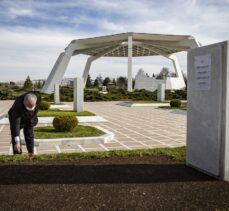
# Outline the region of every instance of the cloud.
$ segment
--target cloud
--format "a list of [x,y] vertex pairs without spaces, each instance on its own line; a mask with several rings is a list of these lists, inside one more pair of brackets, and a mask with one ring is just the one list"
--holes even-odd
[[108,31],[117,32],[124,31],[125,29],[123,26],[107,20],[101,20],[103,21],[99,21],[98,24],[101,29]]
[[34,14],[32,10],[28,9],[22,9],[10,8],[9,11],[9,16],[12,18],[16,18],[22,16],[27,16],[32,17]]
[[[192,35],[204,45],[222,41],[228,39],[229,29],[227,26],[229,17],[229,4],[228,0],[215,1],[216,0],[203,0],[199,1],[195,0],[174,0],[171,4],[170,0],[159,1],[153,0],[124,0],[109,1],[107,0],[62,0],[58,1],[38,0],[30,0],[26,1],[22,0],[0,0],[0,46],[1,50],[0,55],[0,70],[1,76],[0,80],[9,80],[24,79],[28,74],[33,78],[42,78],[47,77],[58,56],[72,39],[91,37],[131,31],[136,32],[159,34],[187,34]],[[100,73],[105,76],[126,75],[127,64],[126,59],[112,58],[103,58],[93,63],[91,73],[95,76]],[[146,57],[144,58],[134,58],[134,73],[139,68],[143,68],[151,74],[158,71],[164,66],[170,66],[170,62],[160,57]],[[72,59],[67,71],[66,76],[75,76],[82,73],[86,60],[86,56],[78,56]],[[178,55],[183,70],[186,70],[186,53],[179,53]]]

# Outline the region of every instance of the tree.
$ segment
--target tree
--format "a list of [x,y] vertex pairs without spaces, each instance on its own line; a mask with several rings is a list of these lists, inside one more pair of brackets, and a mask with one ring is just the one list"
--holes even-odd
[[112,82],[114,85],[115,86],[116,86],[116,82],[115,77],[112,81]]
[[29,91],[33,89],[33,85],[32,81],[31,81],[29,76],[28,75],[24,83],[23,88],[24,90]]
[[41,89],[42,87],[42,83],[40,79],[39,81],[34,84],[34,87],[37,89]]
[[132,82],[132,87],[135,87],[135,79],[133,77]]
[[156,79],[162,79],[166,78],[169,74],[169,69],[167,67],[163,67],[160,72],[156,77]]
[[99,87],[99,82],[97,78],[96,78],[93,85],[95,87]]
[[95,82],[99,84],[97,86],[101,87],[103,83],[103,79],[100,73],[99,76],[96,77],[97,82]]
[[88,75],[86,83],[86,88],[92,87],[92,81],[90,75]]
[[103,81],[103,86],[107,86],[108,84],[108,83],[112,82],[111,81],[109,77],[106,77]]
[[125,89],[127,86],[127,78],[122,76],[121,76],[117,78],[117,86],[120,88]]

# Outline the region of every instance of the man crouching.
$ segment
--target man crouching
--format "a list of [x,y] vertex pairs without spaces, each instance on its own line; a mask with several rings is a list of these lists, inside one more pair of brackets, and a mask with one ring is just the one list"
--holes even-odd
[[20,136],[20,130],[23,128],[26,146],[29,154],[30,159],[32,159],[34,151],[34,142],[33,127],[37,125],[38,121],[37,115],[38,111],[38,106],[41,100],[41,95],[38,93],[29,92],[16,98],[16,99],[13,105],[10,109],[8,113],[9,115],[10,127],[12,140],[13,152],[15,154],[21,154],[22,152]]

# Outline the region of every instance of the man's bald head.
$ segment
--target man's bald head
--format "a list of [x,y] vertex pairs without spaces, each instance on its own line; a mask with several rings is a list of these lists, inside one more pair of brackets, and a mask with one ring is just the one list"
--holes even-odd
[[24,98],[24,103],[25,107],[32,109],[34,109],[36,105],[37,99],[36,95],[31,93],[27,94],[26,94]]

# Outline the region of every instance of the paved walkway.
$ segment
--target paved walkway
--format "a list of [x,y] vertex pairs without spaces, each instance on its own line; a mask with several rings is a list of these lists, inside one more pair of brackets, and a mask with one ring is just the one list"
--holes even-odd
[[[151,107],[131,107],[133,108],[117,105],[119,102],[85,102],[85,110],[90,111],[108,120],[108,122],[98,123],[85,123],[88,125],[98,125],[114,133],[115,134],[115,138],[113,142],[105,144],[90,144],[71,146],[49,146],[51,147],[43,146],[35,147],[35,154],[51,153],[70,152],[104,151],[119,149],[126,149],[130,150],[135,149],[151,148],[166,147],[173,147],[184,146],[186,143],[186,111],[170,110],[164,110]],[[0,125],[0,154],[12,154],[12,149],[10,146],[10,136],[9,125]],[[12,101],[0,101],[0,114],[7,111],[12,103]],[[26,152],[24,145],[22,150]],[[72,102],[67,104],[72,106]]]

